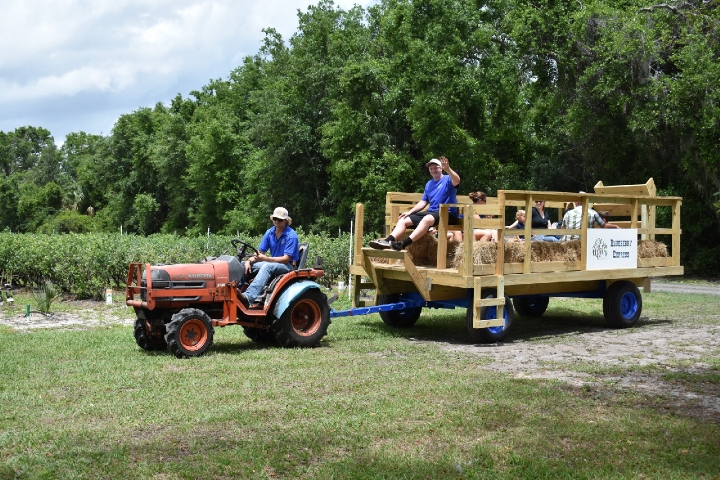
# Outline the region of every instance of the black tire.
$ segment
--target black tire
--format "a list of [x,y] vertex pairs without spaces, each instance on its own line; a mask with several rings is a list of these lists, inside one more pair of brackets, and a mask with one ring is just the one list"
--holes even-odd
[[190,308],[181,310],[179,313],[173,315],[171,321],[167,326],[167,331],[165,338],[169,351],[179,358],[191,357],[195,357],[203,355],[213,343],[214,328],[213,328],[210,317],[204,312],[198,309]]
[[617,328],[628,328],[634,326],[639,319],[642,311],[642,297],[638,288],[634,283],[627,281],[619,281],[612,284],[605,293],[603,300],[603,311],[606,321],[610,327]]
[[272,344],[276,343],[275,334],[273,330],[253,327],[243,327],[246,336],[253,341],[257,343]]
[[138,317],[135,322],[134,331],[134,335],[136,342],[143,350],[150,351],[154,351],[163,350],[167,347],[167,343],[162,335],[151,335],[148,333],[149,329],[149,325],[147,320]]
[[[466,317],[466,322],[468,331],[473,343],[494,343],[503,341],[512,327],[514,318],[514,312],[511,300],[506,294],[505,299],[504,316],[505,324],[499,327],[479,328],[480,329],[473,328],[473,310],[472,305],[467,308]],[[480,315],[482,319],[488,319],[495,318],[496,314],[496,307],[481,307]],[[489,290],[482,294],[482,298],[496,298],[496,290]]]
[[313,347],[318,345],[321,340],[327,333],[327,329],[331,322],[329,314],[329,308],[326,297],[319,289],[311,288],[295,298],[280,317],[273,320],[271,328],[275,335],[275,339],[284,347]]
[[[395,328],[410,328],[416,323],[420,316],[422,311],[422,306],[408,309],[393,311],[379,312],[379,314],[384,323],[389,326]],[[400,299],[400,294],[389,294],[387,295],[378,295],[378,305],[397,303]]]
[[534,296],[530,297],[519,297],[512,300],[514,307],[518,314],[524,317],[539,317],[543,315],[549,304],[549,297]]

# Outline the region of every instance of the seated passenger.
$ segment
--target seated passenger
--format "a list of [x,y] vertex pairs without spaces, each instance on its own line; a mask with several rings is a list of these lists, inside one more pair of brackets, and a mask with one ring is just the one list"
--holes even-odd
[[[575,208],[568,210],[563,219],[563,229],[580,229],[582,225],[582,202],[574,202]],[[600,228],[620,228],[619,226],[607,222],[602,219],[594,209],[590,208],[588,210],[588,227],[591,228],[596,225]],[[575,240],[580,238],[580,236],[576,234],[565,235],[564,240],[567,241]]]
[[[474,237],[475,241],[497,241],[497,230],[493,229],[478,229],[473,229]],[[478,205],[482,205],[486,204],[487,197],[485,193],[481,191],[469,193],[469,197],[474,204]],[[480,219],[480,215],[474,214],[474,218]],[[493,218],[489,214],[486,218]]]
[[[512,225],[505,227],[508,229],[520,229],[524,230],[525,228],[526,214],[525,210],[519,209],[516,214],[516,220]],[[516,235],[515,239],[519,241],[524,241],[524,235]]]
[[[531,227],[534,229],[550,229],[554,228],[551,222],[549,213],[544,210],[545,202],[541,200],[536,200],[532,212]],[[536,241],[557,242],[560,240],[556,237],[551,235],[533,235],[531,240]]]
[[[270,217],[274,224],[264,235],[258,248],[260,253],[249,258],[244,264],[244,271],[239,285],[242,285],[251,272],[257,272],[257,274],[245,292],[237,295],[243,305],[248,308],[260,294],[269,281],[276,276],[291,272],[293,263],[299,260],[299,245],[297,233],[290,227],[292,220],[288,215],[288,211],[282,207],[277,207]],[[269,250],[270,256],[264,254]]]
[[[456,194],[460,179],[459,175],[450,168],[447,157],[441,156],[439,160],[434,158],[426,163],[432,178],[427,182],[421,200],[407,212],[402,212],[399,216],[398,222],[392,232],[384,239],[369,241],[369,247],[376,249],[386,249],[403,250],[414,241],[419,239],[428,232],[429,228],[434,227],[438,224],[440,204],[457,204]],[[449,214],[449,225],[458,225],[458,211],[456,207],[451,207]],[[396,240],[410,227],[415,228],[411,235],[402,241]],[[442,175],[444,169],[449,175]],[[423,211],[427,205],[427,210]]]

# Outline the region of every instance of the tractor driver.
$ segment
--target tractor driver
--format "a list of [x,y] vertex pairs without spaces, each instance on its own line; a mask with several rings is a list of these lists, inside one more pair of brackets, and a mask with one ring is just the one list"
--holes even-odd
[[[269,281],[276,276],[290,272],[292,268],[292,262],[298,261],[299,255],[299,239],[295,231],[290,227],[292,220],[288,215],[288,211],[282,207],[277,207],[269,218],[273,221],[274,226],[266,231],[261,241],[258,249],[260,253],[249,258],[244,265],[244,272],[240,282],[241,286],[251,271],[258,273],[245,292],[238,294],[239,300],[248,309]],[[269,250],[270,256],[265,255]]]

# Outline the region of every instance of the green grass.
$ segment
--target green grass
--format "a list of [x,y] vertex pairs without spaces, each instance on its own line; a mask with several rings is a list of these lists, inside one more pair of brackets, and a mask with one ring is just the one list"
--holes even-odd
[[[377,315],[336,318],[320,348],[299,350],[260,346],[249,341],[238,327],[216,329],[215,342],[207,356],[182,361],[165,352],[147,353],[136,347],[130,327],[108,326],[78,330],[16,331],[0,326],[4,339],[0,348],[0,478],[485,478],[716,478],[720,469],[720,426],[717,421],[696,418],[642,393],[615,389],[613,385],[576,388],[557,381],[520,379],[486,369],[487,357],[443,348],[445,344],[467,344],[463,310],[425,312],[414,329],[396,331],[385,327]],[[605,329],[600,301],[556,300],[541,320],[518,319],[512,338],[503,348],[513,348],[513,342],[562,342],[572,336]],[[720,297],[660,294],[646,295],[641,329],[669,321],[681,328],[704,328],[709,313],[720,311]],[[664,380],[690,385],[697,390],[717,389],[719,369],[716,352],[706,352],[715,363],[705,372],[668,374]],[[643,371],[640,367],[617,365],[614,372]],[[346,308],[344,299],[333,307]],[[112,311],[128,313],[123,306]]]

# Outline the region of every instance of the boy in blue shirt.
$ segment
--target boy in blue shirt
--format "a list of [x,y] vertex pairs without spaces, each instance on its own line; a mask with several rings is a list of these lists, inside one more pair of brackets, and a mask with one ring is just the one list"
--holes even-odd
[[[450,168],[448,159],[442,155],[439,160],[434,158],[425,164],[433,178],[427,182],[422,199],[407,212],[401,213],[397,224],[390,235],[384,239],[373,240],[368,245],[375,249],[387,249],[402,250],[428,232],[429,228],[437,225],[439,217],[439,204],[457,204],[456,195],[460,179],[459,175]],[[449,224],[454,225],[458,223],[458,209],[454,207],[449,209]],[[395,240],[404,233],[407,228],[413,226],[415,230],[403,242]],[[449,175],[442,175],[443,169]],[[429,205],[426,211],[422,210]]]

